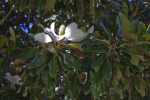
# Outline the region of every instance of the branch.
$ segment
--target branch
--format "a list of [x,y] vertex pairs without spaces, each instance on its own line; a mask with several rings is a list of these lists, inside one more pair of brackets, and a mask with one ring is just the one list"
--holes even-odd
[[129,20],[132,20],[133,18],[136,14],[138,10],[138,5],[140,0],[138,0],[136,6],[134,13],[132,14]]
[[0,21],[0,25],[3,24],[3,23],[7,18],[15,7],[11,7],[11,8],[5,17]]

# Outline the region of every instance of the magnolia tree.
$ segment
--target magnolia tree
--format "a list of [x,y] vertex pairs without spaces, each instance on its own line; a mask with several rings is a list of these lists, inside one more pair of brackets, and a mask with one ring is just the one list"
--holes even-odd
[[73,0],[2,0],[0,8],[0,57],[0,96],[1,100],[121,100],[119,99],[128,100],[146,100],[150,99],[150,31],[150,4],[149,0]]

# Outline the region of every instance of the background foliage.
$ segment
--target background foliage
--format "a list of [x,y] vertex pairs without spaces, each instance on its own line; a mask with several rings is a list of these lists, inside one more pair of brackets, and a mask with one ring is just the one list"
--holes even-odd
[[[108,100],[121,100],[119,99],[128,100],[150,100],[150,41],[150,4],[149,0],[75,0],[4,0],[0,0],[0,51],[0,96],[1,100],[65,100],[69,100],[69,98],[80,100],[91,100],[95,99]],[[70,42],[63,44],[53,42],[48,44],[43,44],[36,41],[33,37],[36,33],[43,32],[44,28],[49,26],[54,20],[56,23],[56,32],[58,32],[61,24],[67,25],[75,21],[82,30],[86,30],[88,26],[95,25],[94,33],[89,34],[86,39],[78,43],[74,43]],[[9,72],[13,75],[19,75],[23,84],[21,85],[12,85],[9,81],[4,78],[6,72]]]

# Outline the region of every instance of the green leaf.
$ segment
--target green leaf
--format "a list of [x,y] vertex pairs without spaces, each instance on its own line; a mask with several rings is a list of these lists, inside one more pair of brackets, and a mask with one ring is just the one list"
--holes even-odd
[[7,57],[5,58],[4,59],[0,66],[0,72],[6,71],[10,65],[11,60]]
[[91,66],[93,69],[98,66],[100,67],[103,63],[106,58],[106,56],[107,55],[103,54],[99,56],[96,56],[94,60],[91,65]]
[[129,21],[126,16],[122,13],[121,12],[117,18],[117,23],[119,26],[119,30],[125,32],[130,32],[130,25]]
[[137,89],[140,89],[140,81],[136,75],[134,74],[132,74],[131,77],[132,81]]
[[138,29],[138,25],[139,21],[137,20],[133,20],[131,21],[130,22],[130,32],[132,33],[136,33]]
[[3,37],[5,38],[0,39],[0,47],[3,47],[4,45],[8,46],[8,42],[9,42],[8,38],[7,38]]
[[107,46],[100,44],[98,45],[93,45],[87,46],[87,50],[86,48],[87,52],[91,52],[99,54],[107,52],[109,50]]
[[94,100],[100,100],[100,93],[98,89],[97,88],[97,84],[92,84],[90,89],[91,91],[92,97],[93,95]]
[[40,7],[41,6],[41,2],[43,1],[39,0],[29,0],[29,6],[32,7]]
[[138,36],[141,36],[147,33],[146,31],[146,27],[144,23],[143,22],[139,22],[138,27],[138,29],[136,33],[134,33]]
[[113,68],[111,60],[107,57],[103,64],[101,68],[104,78],[105,79],[108,81],[109,81],[112,75],[112,66]]
[[150,40],[150,34],[145,34],[141,37],[143,37],[147,40]]
[[96,38],[100,36],[100,33],[97,31],[93,32],[95,33],[89,33],[87,37],[88,38],[92,37],[93,36]]
[[34,48],[26,50],[24,54],[22,55],[21,60],[24,61],[28,59],[33,57],[39,53],[39,50],[37,48]]
[[43,53],[45,54],[37,55],[36,55],[29,65],[28,68],[31,69],[39,67],[44,64],[47,63],[50,57],[51,56],[47,53]]
[[50,10],[54,8],[55,0],[46,0],[46,9],[50,11]]
[[126,3],[124,1],[123,6],[123,10],[126,16],[127,14],[128,16],[128,7]]
[[106,38],[110,38],[111,36],[111,34],[107,29],[102,22],[99,24],[103,31],[104,31]]
[[46,95],[47,96],[49,97],[47,98],[51,98],[55,96],[54,90],[56,86],[55,81],[50,77],[49,76],[49,71],[47,70],[43,71],[41,74],[41,78],[43,81],[45,85],[43,87],[43,91]]
[[49,69],[50,73],[50,76],[53,78],[55,78],[59,69],[58,66],[58,57],[57,59],[56,55],[54,55],[50,62],[48,64]]
[[82,90],[85,95],[86,95],[91,91],[89,90],[90,82],[88,78],[85,84],[84,83]]
[[4,12],[5,11],[0,11],[0,14],[3,14]]
[[74,48],[78,49],[78,50],[82,51],[81,44],[79,43],[73,43],[75,44],[70,44],[67,46]]
[[71,98],[76,99],[77,99],[81,91],[81,84],[80,84],[78,75],[74,74],[76,73],[72,73],[70,74],[69,75],[70,84],[69,82],[68,86],[68,91],[71,97]]
[[28,76],[26,80],[26,86],[30,86],[39,80],[37,80],[37,75],[35,76]]
[[80,27],[80,29],[84,32],[86,32],[86,28],[84,27]]
[[10,56],[11,60],[13,60],[20,57],[21,53],[22,53],[22,49],[16,49],[14,50],[9,53],[9,58]]
[[19,11],[22,12],[28,8],[29,1],[27,0],[21,0],[21,5],[20,3]]
[[15,46],[11,44],[11,45],[8,46],[7,51],[8,49],[8,54],[12,54],[10,53],[15,50]]
[[12,38],[15,44],[16,39],[14,29],[11,27],[9,27],[10,34],[12,35]]
[[81,64],[79,60],[79,59],[72,55],[67,53],[64,53],[63,56],[63,62],[68,68],[81,70]]
[[104,78],[102,71],[103,70],[100,70],[97,72],[90,71],[90,79],[91,83],[95,83],[102,82]]
[[42,65],[36,69],[36,74],[39,74],[46,68],[47,64],[43,64],[45,65]]

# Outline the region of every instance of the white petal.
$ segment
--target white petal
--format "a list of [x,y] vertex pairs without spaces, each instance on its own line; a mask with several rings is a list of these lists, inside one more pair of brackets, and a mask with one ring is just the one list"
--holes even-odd
[[88,29],[87,34],[95,32],[94,31],[94,25],[92,26]]
[[19,81],[21,80],[20,76],[16,75],[12,76],[11,75],[10,73],[5,73],[6,76],[3,77],[8,80],[11,84],[16,84],[21,85],[21,83]]
[[50,36],[44,33],[39,33],[35,35],[34,38],[38,41],[42,43],[47,43],[52,42],[52,40]]
[[54,32],[55,32],[55,22],[53,22],[50,26],[51,31]]
[[78,29],[67,29],[69,30],[65,30],[65,38],[70,41],[74,42],[78,42],[82,40],[83,40],[84,36],[84,32],[82,30]]
[[66,30],[71,29],[77,29],[77,24],[74,22],[70,23],[66,28]]

